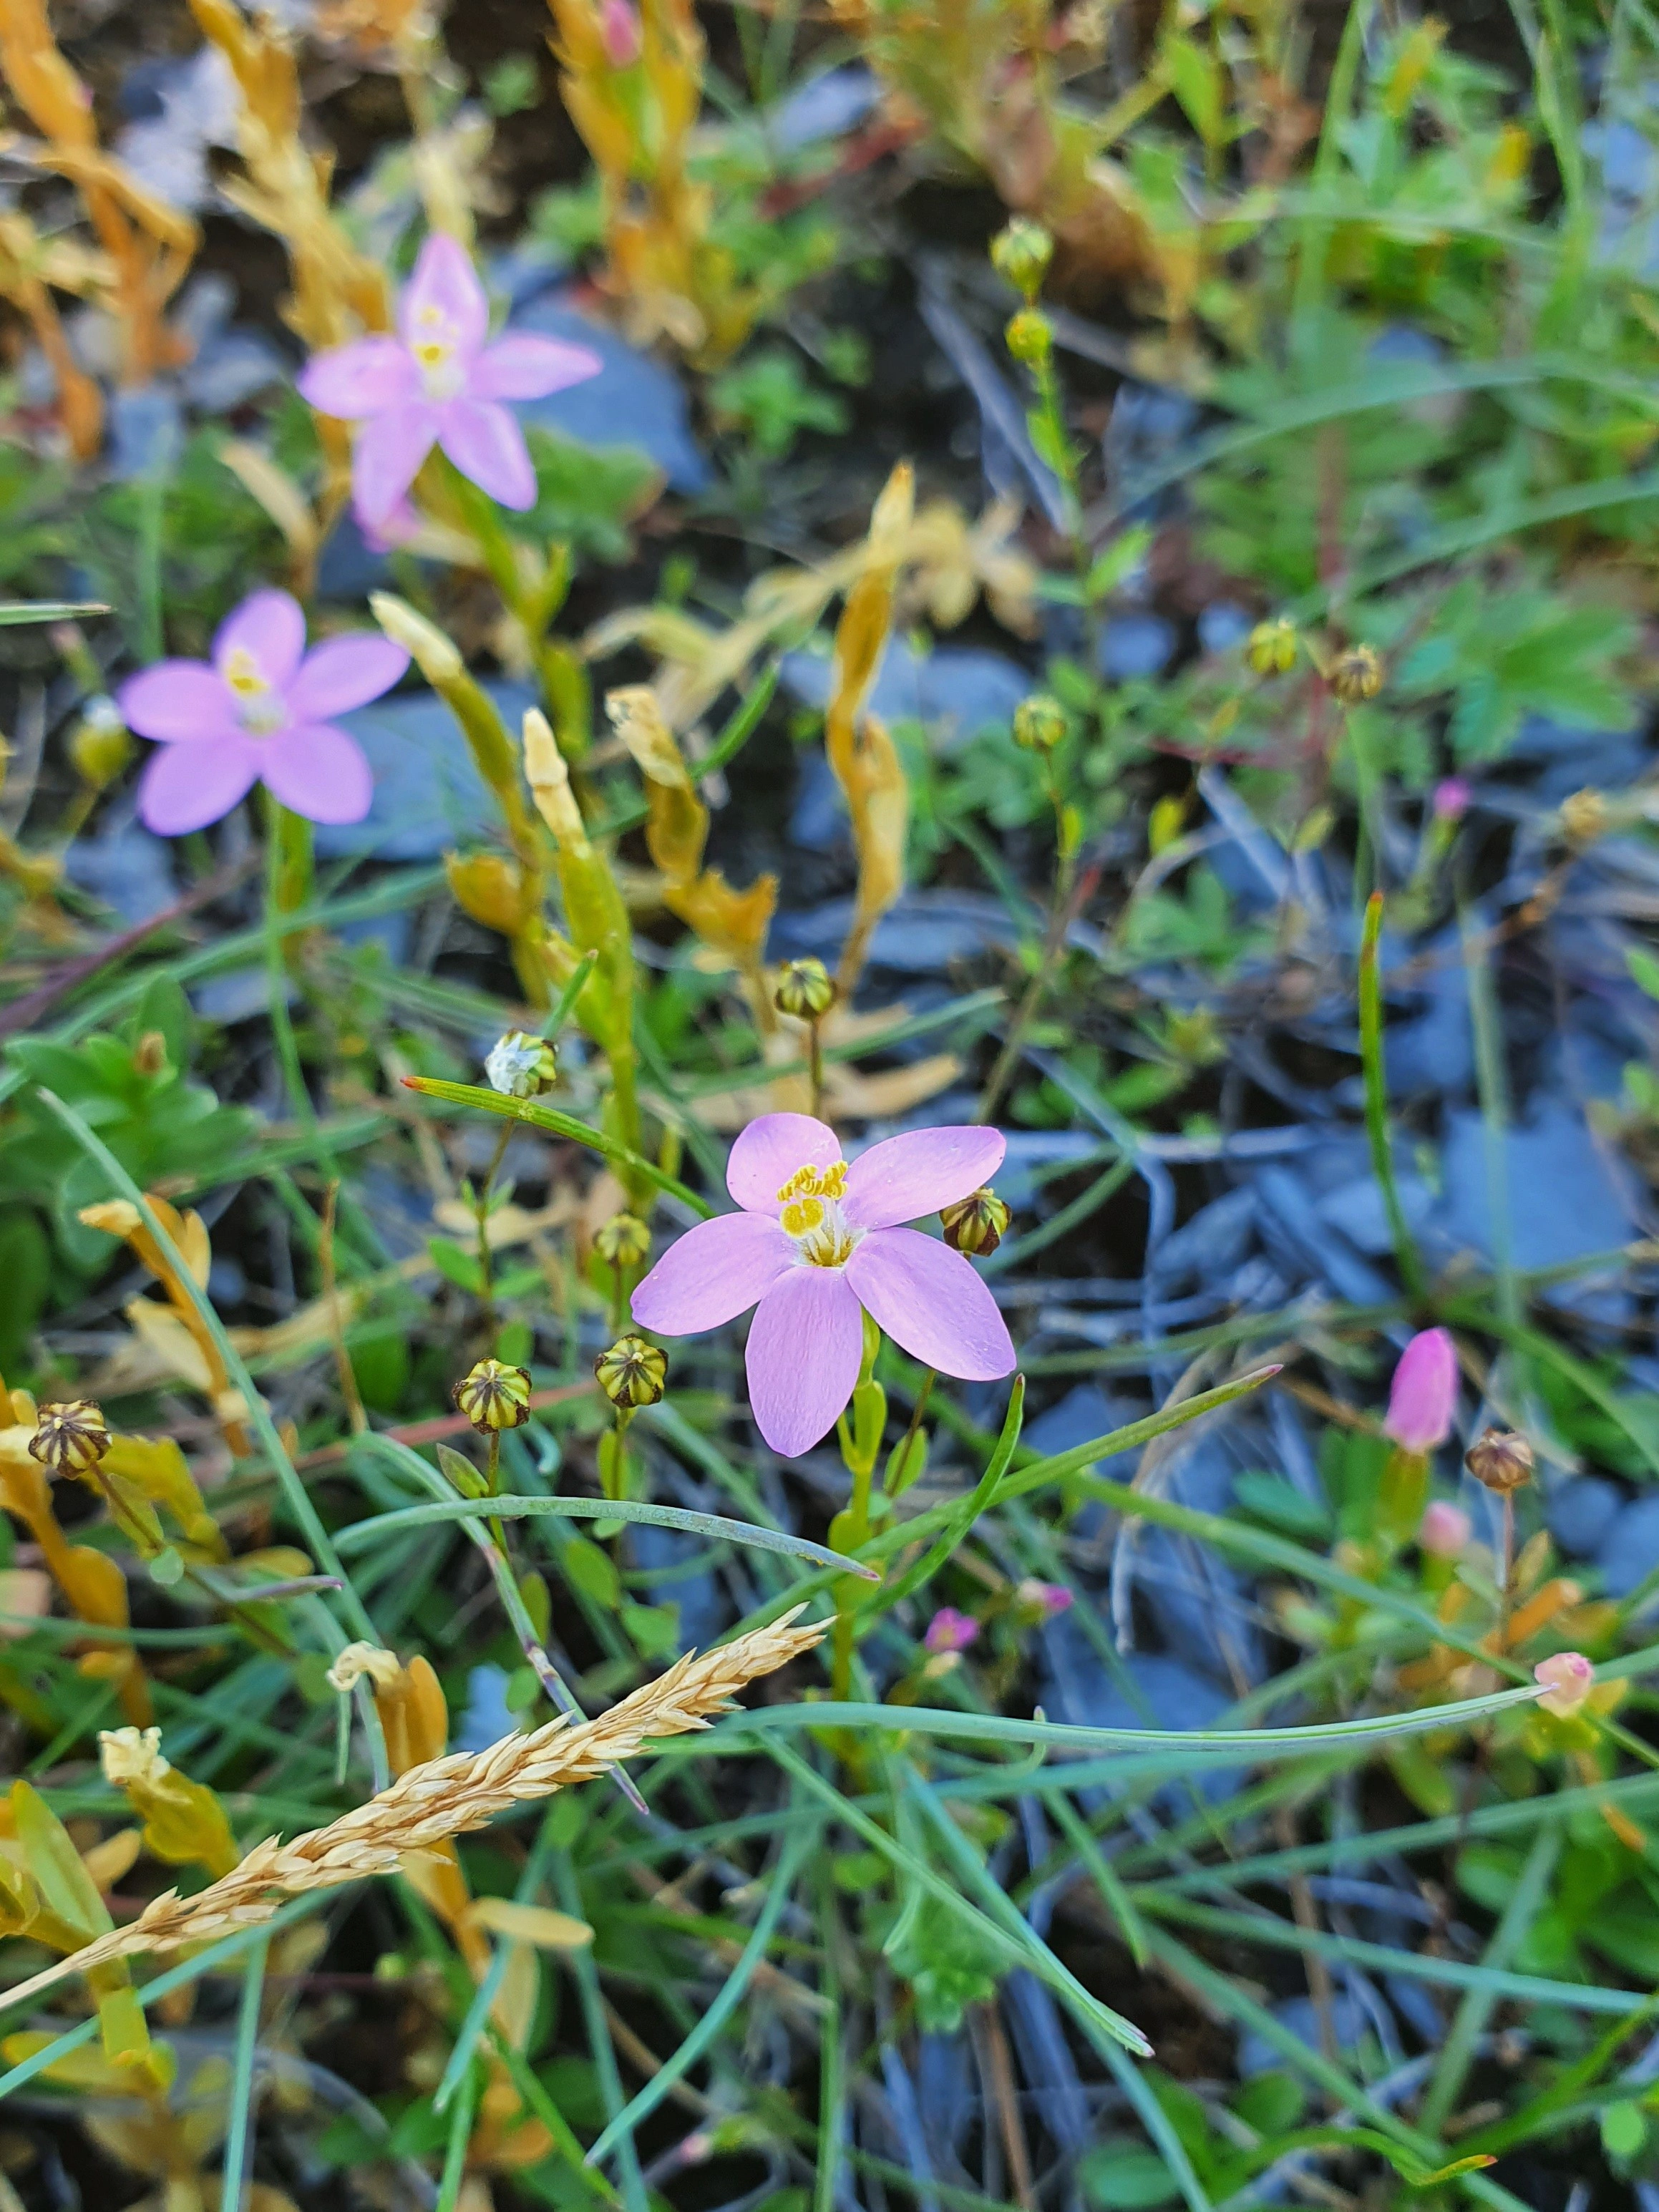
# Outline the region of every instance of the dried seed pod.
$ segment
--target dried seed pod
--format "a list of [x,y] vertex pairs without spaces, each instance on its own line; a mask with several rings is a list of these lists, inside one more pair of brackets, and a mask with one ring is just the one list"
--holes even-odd
[[557,1057],[555,1047],[545,1039],[516,1030],[505,1034],[495,1043],[485,1060],[485,1075],[491,1087],[501,1094],[520,1098],[530,1098],[553,1086],[557,1079]]
[[481,1435],[515,1428],[528,1419],[532,1383],[528,1371],[491,1358],[478,1361],[454,1387],[452,1395],[456,1407]]
[[1059,701],[1049,695],[1037,694],[1024,699],[1015,709],[1012,731],[1016,743],[1024,750],[1045,754],[1053,752],[1063,740],[1067,728],[1066,713]]
[[620,1409],[629,1412],[659,1402],[665,1394],[668,1363],[665,1353],[641,1336],[627,1334],[597,1358],[593,1370],[604,1394]]
[[601,1259],[614,1268],[623,1268],[639,1264],[649,1255],[652,1235],[647,1224],[633,1214],[624,1212],[614,1215],[603,1224],[594,1236],[594,1249]]
[[1297,634],[1293,625],[1285,618],[1261,622],[1251,632],[1246,646],[1246,656],[1251,668],[1261,676],[1287,672],[1294,666],[1298,651]]
[[1364,702],[1376,697],[1382,688],[1383,678],[1382,664],[1374,648],[1362,643],[1344,650],[1334,658],[1330,668],[1328,679],[1332,691],[1343,704],[1351,705]]
[[817,1019],[829,1012],[836,1000],[836,986],[824,964],[816,958],[805,957],[787,962],[780,971],[774,995],[775,1003],[780,1012],[799,1019]]
[[994,1251],[1006,1231],[1011,1218],[1009,1206],[991,1189],[983,1186],[940,1211],[945,1243],[962,1254],[984,1256]]
[[1525,1436],[1490,1426],[1477,1438],[1466,1455],[1465,1464],[1469,1473],[1486,1488],[1501,1495],[1511,1493],[1532,1480],[1535,1458]]
[[56,1474],[83,1476],[92,1471],[108,1451],[112,1440],[101,1408],[91,1401],[81,1400],[44,1405],[40,1408],[38,1426],[27,1446],[30,1455]]

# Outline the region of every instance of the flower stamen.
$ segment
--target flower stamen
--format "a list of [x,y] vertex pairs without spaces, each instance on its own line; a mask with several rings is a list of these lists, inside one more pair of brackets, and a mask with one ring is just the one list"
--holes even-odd
[[848,1164],[839,1160],[823,1167],[805,1164],[777,1191],[781,1207],[781,1225],[796,1242],[799,1258],[811,1264],[835,1268],[845,1265],[858,1241],[858,1233],[848,1224],[839,1202],[845,1194]]

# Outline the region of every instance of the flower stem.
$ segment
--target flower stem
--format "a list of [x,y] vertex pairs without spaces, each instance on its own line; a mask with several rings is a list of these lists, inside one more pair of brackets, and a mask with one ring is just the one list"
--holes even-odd
[[1386,1071],[1384,1063],[1379,948],[1384,901],[1379,891],[1368,900],[1364,921],[1358,967],[1358,1013],[1366,1127],[1373,1165],[1401,1273],[1408,1297],[1416,1304],[1425,1300],[1427,1285],[1420,1256],[1406,1220],[1395,1182],[1388,1118]]
[[[494,1297],[493,1264],[488,1231],[492,1188],[514,1126],[510,1121],[503,1123],[485,1175],[472,1194],[480,1279],[479,1300],[487,1347],[493,1353],[497,1331],[497,1318]],[[492,1437],[492,1450],[497,1449]]]
[[1056,819],[1057,871],[1048,927],[1039,963],[1014,1013],[975,1116],[981,1125],[994,1120],[1030,1028],[1052,984],[1064,954],[1067,931],[1073,916],[1073,897],[1076,878],[1076,824],[1066,806],[1051,757],[1044,763],[1047,793]]
[[[881,1331],[866,1314],[864,1320],[864,1346],[860,1374],[848,1408],[836,1425],[843,1460],[853,1479],[848,1504],[834,1517],[829,1534],[832,1548],[845,1554],[855,1552],[870,1536],[872,1476],[885,1425],[887,1396],[872,1374],[882,1342]],[[856,1615],[864,1594],[857,1577],[842,1577],[835,1589],[836,1613],[832,1648],[832,1695],[842,1701],[850,1696]]]
[[821,1118],[823,1088],[823,1066],[820,1020],[814,1016],[809,1022],[809,1059],[811,1099],[810,1112],[814,1118]]

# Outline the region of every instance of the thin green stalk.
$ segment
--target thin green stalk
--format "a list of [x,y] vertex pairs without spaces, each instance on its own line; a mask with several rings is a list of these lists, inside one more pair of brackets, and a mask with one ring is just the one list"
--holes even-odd
[[[626,2102],[605,2008],[597,1966],[588,1948],[568,1954],[567,1965],[576,1984],[590,2053],[608,2122],[614,2122],[624,2112]],[[631,2129],[623,2129],[617,2147],[619,2185],[627,2212],[651,2212]],[[561,1849],[554,1853],[554,1877],[561,1907],[575,1918],[585,1917],[579,1884],[568,1851]]]
[[453,2107],[441,2177],[434,2212],[456,2212],[465,2175],[465,2159],[477,2101],[477,2069],[470,2067],[464,2076],[461,2091]]
[[223,2212],[241,2212],[246,2200],[260,2013],[270,1940],[269,1931],[262,1931],[248,1950],[240,2005],[228,2109],[228,2124],[223,2156],[221,2203]]
[[482,1086],[408,1075],[402,1079],[405,1088],[451,1104],[466,1106],[546,1129],[600,1153],[628,1173],[680,1200],[702,1218],[710,1218],[717,1209],[634,1148],[603,1131],[536,1100],[514,1098]]
[[1374,1172],[1377,1180],[1402,1280],[1413,1302],[1422,1303],[1427,1293],[1426,1276],[1400,1200],[1395,1177],[1389,1122],[1379,951],[1384,908],[1382,893],[1373,892],[1365,908],[1358,963],[1358,1004],[1360,1046],[1364,1075],[1366,1127]]
[[812,2212],[836,2212],[843,2139],[844,2105],[839,1913],[832,1859],[825,1853],[816,1869],[822,1962],[820,1994],[824,2006],[820,2017],[819,2103]]
[[[1495,1987],[1470,1986],[1463,1996],[1440,2050],[1418,2115],[1421,2127],[1443,2136],[1474,2062],[1479,2040],[1499,1996]],[[1483,1955],[1481,1966],[1490,1972],[1504,1970],[1526,1939],[1546,1902],[1564,1835],[1559,1821],[1547,1820],[1539,1828],[1521,1872]]]

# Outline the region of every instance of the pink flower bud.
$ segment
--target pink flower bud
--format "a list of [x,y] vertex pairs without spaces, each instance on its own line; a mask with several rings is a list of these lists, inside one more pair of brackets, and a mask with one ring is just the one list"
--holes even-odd
[[1456,1399],[1458,1373],[1455,1346],[1448,1332],[1438,1328],[1414,1334],[1403,1353],[1393,1377],[1388,1414],[1383,1425],[1385,1433],[1405,1451],[1428,1453],[1443,1443],[1450,1431]]
[[1461,1556],[1470,1540],[1472,1528],[1469,1515],[1455,1505],[1444,1500],[1435,1500],[1426,1507],[1419,1529],[1418,1541],[1422,1551],[1434,1557],[1450,1559]]
[[930,1622],[924,1636],[925,1649],[934,1656],[963,1651],[976,1640],[980,1625],[972,1618],[949,1606],[939,1608]]
[[1561,1652],[1542,1661],[1534,1667],[1534,1680],[1545,1687],[1546,1693],[1537,1700],[1542,1709],[1559,1717],[1571,1717],[1583,1706],[1594,1685],[1595,1669],[1589,1659],[1579,1652]]
[[1027,1577],[1018,1585],[1015,1593],[1016,1602],[1024,1610],[1044,1620],[1054,1618],[1068,1610],[1074,1601],[1074,1593],[1066,1587]]
[[1454,776],[1444,779],[1437,786],[1432,794],[1431,805],[1433,815],[1442,821],[1456,822],[1466,813],[1473,799],[1473,787],[1465,778]]
[[642,40],[640,19],[631,0],[603,0],[600,16],[600,33],[606,56],[612,68],[621,70],[630,66],[639,58]]

